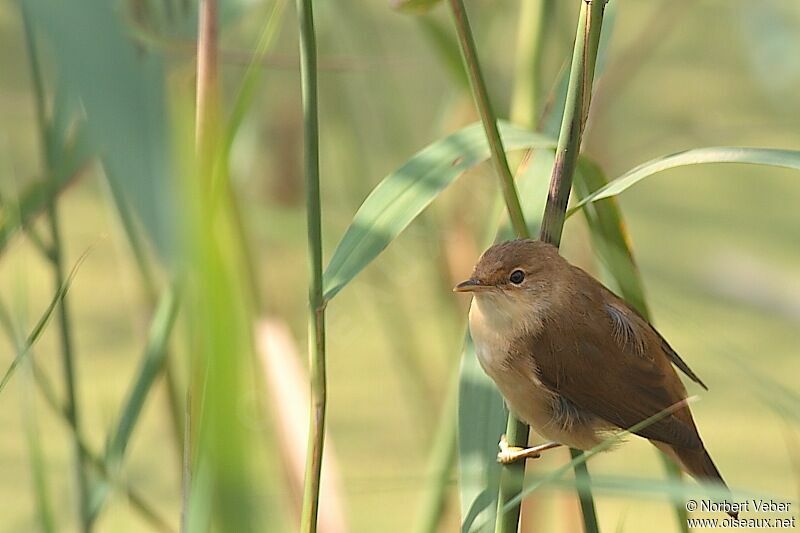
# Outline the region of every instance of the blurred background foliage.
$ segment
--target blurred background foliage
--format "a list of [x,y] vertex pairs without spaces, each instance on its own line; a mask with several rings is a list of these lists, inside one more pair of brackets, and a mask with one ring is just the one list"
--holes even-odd
[[[102,450],[114,430],[142,361],[156,295],[174,270],[175,237],[191,203],[180,195],[182,105],[192,92],[197,9],[193,2],[85,2],[86,10],[39,0],[29,3],[37,39],[46,95],[63,142],[85,131],[90,153],[104,156],[67,169],[57,202],[66,271],[91,247],[68,292],[83,438],[95,450]],[[619,198],[656,325],[711,388],[693,408],[705,440],[729,484],[797,500],[800,475],[796,406],[800,340],[800,178],[796,172],[766,167],[707,165],[676,169],[634,187]],[[432,475],[425,465],[461,349],[467,303],[449,292],[450,284],[467,275],[494,220],[495,179],[488,165],[480,165],[447,190],[328,307],[329,437],[334,446],[344,518],[351,531],[409,531]],[[795,0],[614,1],[616,10],[602,74],[597,81],[583,150],[612,177],[657,156],[695,147],[735,145],[798,149],[800,141],[800,8]],[[396,10],[386,3],[344,0],[315,5],[319,58],[320,127],[324,251],[327,259],[371,188],[426,145],[476,120],[445,8]],[[275,42],[258,64],[259,81],[231,148],[229,176],[252,266],[254,314],[286,323],[301,354],[306,338],[306,258],[302,168],[302,129],[294,11],[280,10]],[[0,294],[22,332],[30,331],[56,293],[49,266],[30,235],[47,234],[45,216],[32,217],[32,234],[6,239],[4,232],[18,216],[18,200],[54,171],[43,152],[21,9],[15,2],[0,6],[0,225]],[[48,530],[36,494],[46,494],[56,531],[71,531],[78,523],[69,428],[39,394],[30,365],[24,365],[2,393],[0,452],[0,530]],[[295,528],[297,495],[280,441],[282,399],[270,394],[259,363],[243,362],[232,414],[249,443],[250,501],[255,521],[276,532]],[[177,527],[181,506],[181,456],[166,387],[159,382],[146,402],[117,477],[143,494],[172,527]],[[486,77],[499,116],[509,117],[519,3],[474,1],[468,6]],[[273,4],[247,1],[221,3],[222,108],[229,112]],[[601,492],[596,495],[602,529],[675,531],[674,517],[665,501]],[[545,20],[541,80],[536,88],[544,107],[570,54],[578,1],[554,3]],[[535,493],[526,531],[575,531],[581,526],[575,494],[553,488]],[[593,475],[661,476],[658,460],[647,443],[632,439],[621,451],[592,458]],[[95,524],[98,531],[150,531],[152,526],[121,491],[112,491]],[[572,217],[566,225],[562,248],[571,261],[599,274],[582,217]],[[39,370],[58,384],[60,373],[58,330],[51,323],[32,353]],[[191,334],[181,322],[169,346],[178,381],[184,384]],[[455,530],[460,522],[457,491],[451,490],[442,530]],[[125,209],[132,210],[134,232],[149,236],[139,258],[132,247]],[[540,459],[535,466],[545,472],[566,462],[565,450]],[[4,365],[16,354],[11,338],[0,341]],[[151,282],[142,282],[141,261],[154,265]]]

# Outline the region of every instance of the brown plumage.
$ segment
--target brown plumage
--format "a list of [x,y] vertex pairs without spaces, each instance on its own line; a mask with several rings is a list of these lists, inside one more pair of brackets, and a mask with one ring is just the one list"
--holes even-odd
[[[581,449],[589,449],[603,440],[609,431],[628,429],[652,416],[674,407],[688,396],[673,364],[705,389],[704,384],[652,326],[626,303],[581,269],[568,263],[553,246],[534,240],[514,240],[493,246],[484,253],[469,280],[459,285],[455,290],[475,293],[470,312],[470,326],[480,364],[498,386],[512,411],[547,439]],[[635,433],[649,440],[675,460],[687,472],[697,478],[724,484],[723,479],[705,448],[688,407],[684,404],[667,415]]]

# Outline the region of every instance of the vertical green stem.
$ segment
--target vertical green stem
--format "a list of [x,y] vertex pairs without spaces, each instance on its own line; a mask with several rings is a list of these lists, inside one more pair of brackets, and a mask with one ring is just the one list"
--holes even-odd
[[[77,391],[71,331],[71,318],[68,308],[66,294],[60,302],[58,313],[59,328],[65,386],[66,390],[66,415],[73,430],[74,450],[78,483],[81,525],[84,532],[91,532],[92,526],[89,499],[88,481],[86,476],[85,457],[79,442],[80,420],[79,409],[77,401]],[[54,272],[54,283],[56,287],[62,287],[65,281],[60,227],[54,198],[48,207],[48,216],[53,239],[52,248],[52,257]]]
[[531,129],[535,128],[541,102],[540,87],[540,78],[542,59],[542,51],[545,35],[544,30],[544,22],[551,7],[551,0],[522,0],[517,39],[514,86],[513,90],[511,108],[511,120],[520,125]]
[[582,135],[588,113],[603,14],[606,0],[583,0],[581,8],[576,36],[564,113],[562,121],[548,200],[541,229],[541,239],[556,246],[560,244],[561,236],[574,173],[580,151]]
[[[606,0],[583,0],[578,23],[566,100],[548,198],[540,234],[540,240],[559,246],[574,173],[580,152],[582,136],[588,112],[603,16]],[[578,491],[584,520],[584,532],[591,533],[599,531],[594,503],[590,490],[589,475],[585,461],[575,466],[575,475],[580,487]],[[573,458],[581,454],[580,450],[570,449]]]
[[[520,202],[499,133],[483,76],[480,67],[476,49],[463,0],[449,0],[457,31],[462,55],[469,77],[474,99],[485,130],[491,153],[493,164],[498,177],[508,213],[514,230],[518,237],[528,237],[529,233],[524,218]],[[524,473],[524,462],[504,466],[501,476],[498,504],[498,531],[516,531],[520,509],[519,505],[504,513],[501,511],[509,500],[521,491]],[[509,413],[506,432],[507,440],[511,445],[522,446],[527,444],[529,427]]]
[[319,167],[319,143],[317,97],[317,62],[312,0],[297,0],[304,128],[304,157],[307,198],[307,227],[310,268],[310,281],[308,311],[308,334],[311,394],[308,438],[301,525],[301,533],[316,532],[319,503],[320,480],[325,431],[326,402],[325,317],[325,302],[322,295],[322,272],[321,212]]
[[515,232],[520,237],[527,237],[529,233],[524,218],[520,202],[506,156],[497,126],[497,120],[490,101],[487,88],[482,74],[473,37],[465,8],[462,0],[449,0],[459,40],[462,55],[469,77],[475,103],[485,130],[490,149],[492,162],[500,182],[501,188],[511,222]]
[[[85,456],[79,444],[80,412],[77,400],[77,390],[69,309],[65,294],[58,305],[59,332],[66,394],[66,415],[73,430],[73,449],[78,490],[79,515],[81,530],[85,532],[91,531],[92,523],[89,505],[89,496],[88,481],[86,475]],[[26,41],[31,66],[36,105],[37,118],[47,173],[51,178],[55,176],[55,159],[56,155],[46,110],[44,84],[41,75],[35,39],[27,11],[23,2],[22,10]],[[57,289],[64,285],[65,277],[63,261],[63,249],[55,195],[48,200],[47,211],[52,240],[50,254],[54,277],[54,284]]]

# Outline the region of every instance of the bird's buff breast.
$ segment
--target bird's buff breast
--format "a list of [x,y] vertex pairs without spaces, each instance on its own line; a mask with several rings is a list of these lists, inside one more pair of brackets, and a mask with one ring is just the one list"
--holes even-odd
[[525,321],[511,318],[522,316],[513,309],[500,309],[490,301],[474,298],[470,308],[469,319],[470,331],[479,363],[488,376],[494,381],[512,412],[529,425],[544,438],[580,449],[589,449],[599,442],[594,428],[584,427],[577,424],[565,428],[554,419],[554,403],[557,396],[545,387],[539,379],[534,354],[526,354],[525,361],[513,360],[509,348],[511,339],[526,333],[535,333],[535,328],[542,327],[541,321],[531,320],[529,315]]

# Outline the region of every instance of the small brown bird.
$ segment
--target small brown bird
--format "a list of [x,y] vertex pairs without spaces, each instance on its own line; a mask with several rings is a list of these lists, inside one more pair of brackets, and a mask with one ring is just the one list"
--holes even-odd
[[474,294],[469,315],[469,324],[478,359],[485,372],[494,380],[512,412],[551,442],[528,449],[510,447],[501,439],[498,461],[506,463],[539,455],[542,451],[564,445],[587,451],[600,443],[612,432],[629,428],[671,408],[672,412],[634,433],[648,439],[697,479],[725,484],[724,480],[705,448],[685,400],[688,395],[673,365],[702,387],[706,386],[654,328],[625,302],[584,271],[567,262],[553,245],[529,239],[504,242],[488,249],[476,264],[471,278],[457,285],[454,290]]

